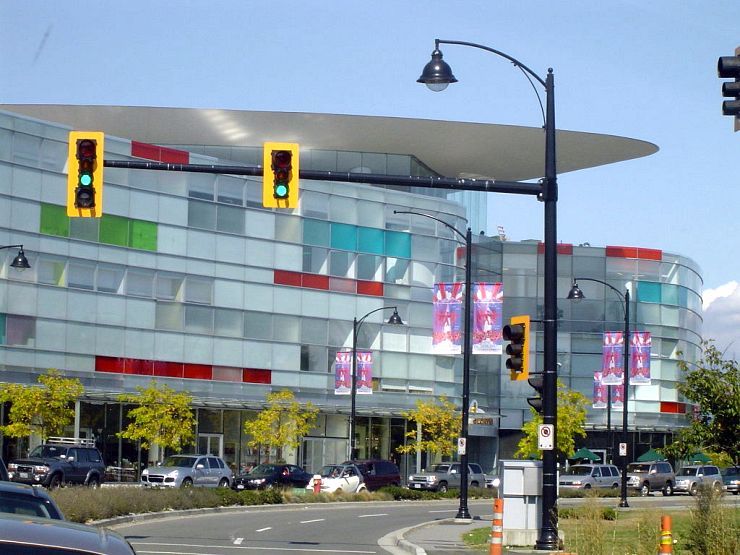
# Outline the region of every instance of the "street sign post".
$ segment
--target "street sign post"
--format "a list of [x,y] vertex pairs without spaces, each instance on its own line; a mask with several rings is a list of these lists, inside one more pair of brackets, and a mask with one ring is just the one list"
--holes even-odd
[[554,450],[554,426],[551,424],[540,424],[538,427],[538,450]]

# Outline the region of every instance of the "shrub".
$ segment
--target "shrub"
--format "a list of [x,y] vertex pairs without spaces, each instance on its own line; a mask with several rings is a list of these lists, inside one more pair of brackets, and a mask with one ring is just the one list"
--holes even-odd
[[710,487],[701,487],[695,499],[696,507],[691,510],[690,531],[686,542],[693,555],[734,555],[740,552],[740,529],[734,519],[735,515],[732,508],[723,506],[721,500],[721,494],[716,492]]

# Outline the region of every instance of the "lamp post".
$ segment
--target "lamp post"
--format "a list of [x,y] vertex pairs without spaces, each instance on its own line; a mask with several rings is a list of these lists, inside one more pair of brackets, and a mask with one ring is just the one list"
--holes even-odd
[[5,246],[0,246],[0,250],[4,249],[13,248],[20,248],[18,253],[11,263],[10,266],[20,271],[22,271],[31,267],[24,253],[23,245],[9,245]]
[[457,521],[467,522],[472,520],[468,507],[468,478],[469,474],[467,449],[468,441],[469,414],[470,358],[472,347],[471,320],[472,296],[472,280],[471,276],[472,262],[472,229],[468,227],[465,235],[448,223],[440,219],[425,213],[413,211],[402,211],[394,210],[394,214],[411,214],[430,218],[444,225],[464,240],[466,252],[465,257],[465,275],[464,322],[463,373],[461,414],[462,412],[461,437],[464,442],[464,448],[460,456],[461,470],[460,499],[458,512],[455,517]]
[[[590,281],[602,284],[615,292],[624,304],[623,358],[623,370],[624,382],[623,405],[622,440],[627,447],[628,443],[628,399],[629,377],[629,349],[630,341],[629,313],[630,293],[627,288],[623,294],[617,289],[608,283],[604,281],[592,278],[575,277],[567,298],[571,300],[579,300],[585,298],[584,294],[578,286],[578,281]],[[621,458],[621,486],[619,507],[629,507],[627,499],[627,465],[628,457],[626,452]]]
[[[439,45],[444,44],[468,46],[486,51],[507,59],[520,69],[533,86],[543,112],[545,135],[545,174],[538,199],[544,203],[544,307],[543,332],[544,336],[543,355],[543,423],[552,425],[556,432],[557,408],[557,332],[556,324],[557,312],[557,197],[556,146],[554,91],[554,76],[552,68],[549,69],[545,80],[516,59],[496,49],[470,42],[435,39],[435,48],[430,62],[425,66],[421,76],[417,81],[425,84],[433,91],[443,91],[449,83],[457,82],[448,64],[443,61]],[[557,480],[555,450],[543,450],[543,468],[541,526],[535,548],[543,550],[558,550],[557,521]],[[545,88],[546,104],[544,110],[535,82]]]
[[348,459],[353,460],[356,458],[356,439],[355,435],[356,425],[356,401],[357,379],[357,340],[358,332],[367,317],[377,312],[384,310],[393,310],[393,313],[386,323],[402,326],[403,322],[398,313],[396,305],[395,306],[383,307],[370,311],[358,320],[355,316],[353,320],[352,358],[351,369],[352,367],[351,386],[351,407],[349,433],[350,437]]

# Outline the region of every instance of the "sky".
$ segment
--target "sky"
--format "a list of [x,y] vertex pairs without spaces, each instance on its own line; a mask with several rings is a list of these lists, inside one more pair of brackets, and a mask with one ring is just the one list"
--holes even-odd
[[[732,118],[721,115],[721,81],[717,76],[717,57],[732,55],[740,43],[740,3],[736,0],[620,0],[597,2],[592,0],[420,1],[284,0],[280,2],[243,0],[127,0],[123,2],[32,0],[0,0],[0,103],[104,104],[372,115],[531,126],[542,126],[542,115],[531,85],[509,62],[484,50],[443,44],[442,51],[459,82],[436,94],[416,82],[437,38],[478,43],[507,53],[544,77],[551,66],[555,74],[556,128],[629,137],[655,143],[661,150],[645,158],[559,175],[558,241],[574,244],[640,246],[685,255],[701,266],[704,282],[705,334],[730,356],[740,357],[740,222],[740,132],[734,132]],[[489,235],[502,225],[509,240],[542,239],[542,208],[529,196],[495,195],[489,202]]]

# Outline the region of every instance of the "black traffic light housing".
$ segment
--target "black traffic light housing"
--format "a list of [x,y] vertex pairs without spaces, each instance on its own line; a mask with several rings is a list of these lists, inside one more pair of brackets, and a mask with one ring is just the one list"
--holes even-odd
[[543,401],[544,377],[542,372],[532,372],[528,380],[529,385],[536,391],[539,396],[537,397],[528,397],[527,402],[535,411],[541,415],[544,415]]
[[510,342],[505,348],[506,354],[510,356],[506,361],[506,367],[510,372],[510,378],[517,381],[526,380],[529,375],[529,365],[530,333],[531,327],[529,315],[512,316],[509,325],[504,326],[502,333],[503,339]]
[[734,78],[734,81],[722,83],[722,94],[724,97],[733,98],[733,100],[722,101],[722,111],[723,115],[735,116],[735,131],[740,130],[740,46],[735,51],[735,56],[730,56],[720,57],[717,64],[718,76],[721,78]]

